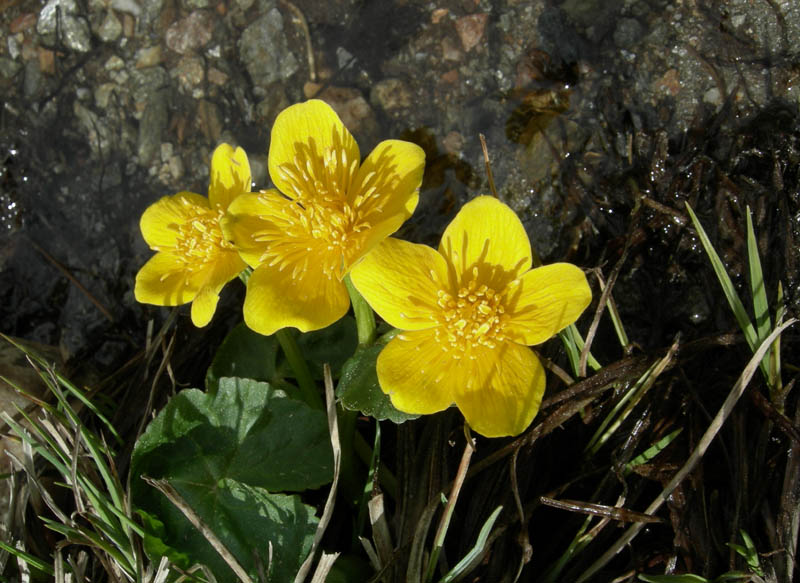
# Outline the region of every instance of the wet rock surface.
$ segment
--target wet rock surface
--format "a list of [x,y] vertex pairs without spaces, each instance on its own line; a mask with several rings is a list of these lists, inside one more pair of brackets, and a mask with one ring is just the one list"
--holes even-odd
[[[328,100],[352,129],[364,153],[389,136],[413,140],[425,147],[428,164],[420,205],[403,234],[417,241],[434,244],[462,202],[489,189],[478,134],[485,134],[499,196],[520,212],[537,252],[547,261],[566,259],[588,266],[615,263],[627,238],[634,258],[619,282],[629,299],[621,307],[637,321],[654,277],[647,265],[674,265],[659,277],[675,308],[643,342],[663,343],[673,329],[690,328],[713,317],[713,309],[690,267],[703,261],[682,227],[684,199],[692,201],[711,225],[740,224],[745,203],[758,209],[763,228],[783,217],[795,217],[778,242],[787,250],[786,266],[797,267],[798,200],[788,194],[797,183],[798,51],[792,40],[800,37],[800,6],[794,2],[754,3],[742,0],[713,3],[620,0],[615,2],[486,0],[331,2],[252,0],[114,0],[110,2],[47,1],[11,3],[0,12],[0,88],[5,98],[0,124],[0,238],[0,331],[59,347],[66,360],[85,357],[104,369],[141,347],[147,320],[163,319],[168,310],[138,305],[132,299],[133,276],[150,254],[139,233],[138,218],[147,205],[180,189],[206,193],[209,155],[222,139],[242,145],[250,152],[257,187],[267,187],[266,162],[270,125],[281,108],[312,96]],[[781,119],[767,147],[757,141],[759,115]],[[658,202],[637,213],[634,228],[629,217],[643,196]],[[723,201],[718,194],[723,175],[730,181]],[[678,308],[685,293],[691,305]]]

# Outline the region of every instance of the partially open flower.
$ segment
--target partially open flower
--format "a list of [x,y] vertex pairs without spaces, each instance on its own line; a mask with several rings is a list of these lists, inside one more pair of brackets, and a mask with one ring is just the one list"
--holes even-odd
[[331,107],[318,99],[288,107],[279,115],[272,128],[269,158],[270,176],[278,189],[240,196],[231,205],[223,226],[227,237],[233,241],[245,261],[254,268],[248,284],[243,318],[251,329],[267,336],[286,326],[308,331],[326,327],[341,318],[349,308],[349,296],[342,280],[353,264],[382,240],[397,230],[416,208],[424,167],[424,151],[413,143],[397,140],[382,141],[362,163],[357,143]]
[[583,272],[573,264],[559,263],[532,269],[531,246],[521,221],[509,207],[493,198],[481,196],[464,205],[444,233],[438,252],[430,247],[390,238],[385,240],[351,270],[351,278],[358,291],[387,323],[404,331],[389,342],[377,359],[377,373],[381,387],[399,410],[414,414],[430,414],[446,409],[455,402],[474,431],[490,437],[519,434],[530,424],[540,405],[545,386],[544,369],[529,345],[540,344],[576,320],[591,301],[591,292]]
[[237,276],[246,266],[233,246],[225,239],[220,226],[220,221],[232,201],[242,193],[249,192],[251,187],[251,174],[247,156],[243,149],[223,143],[216,148],[212,157],[208,198],[187,191],[162,198],[146,209],[139,222],[142,234],[149,247],[158,252],[137,273],[134,292],[137,301],[162,306],[174,306],[192,302],[191,317],[195,326],[202,327],[209,323],[216,309],[220,291],[226,283]]

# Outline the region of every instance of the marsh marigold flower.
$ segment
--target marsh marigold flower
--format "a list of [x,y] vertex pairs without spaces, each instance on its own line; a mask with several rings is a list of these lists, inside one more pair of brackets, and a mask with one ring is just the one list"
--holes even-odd
[[183,192],[162,198],[146,209],[140,220],[142,234],[149,247],[158,252],[137,273],[135,285],[135,297],[139,302],[165,306],[176,306],[191,302],[191,321],[199,328],[207,325],[214,314],[222,287],[241,272],[246,266],[233,246],[223,236],[220,221],[232,201],[243,192],[249,192],[251,188],[251,174],[247,156],[243,149],[223,143],[212,154],[208,198],[191,192]]
[[529,346],[540,344],[576,320],[591,301],[591,293],[583,272],[574,265],[558,263],[532,269],[531,245],[521,222],[510,208],[492,197],[480,196],[465,205],[444,232],[438,251],[429,247],[389,238],[367,255],[351,272],[352,283],[381,317],[391,325],[402,330],[379,354],[376,370],[382,390],[389,395],[395,408],[410,414],[431,414],[456,404],[473,430],[490,437],[517,435],[529,425],[539,408],[545,386],[544,369]]
[[382,141],[362,163],[357,143],[331,107],[318,99],[288,107],[279,114],[272,128],[268,163],[270,176],[277,189],[239,196],[231,205],[223,226],[227,237],[233,241],[244,259],[254,270],[249,280],[244,306],[244,321],[254,331],[267,335],[285,327],[294,327],[304,332],[325,327],[340,319],[349,308],[349,298],[343,279],[353,264],[381,241],[396,231],[415,209],[424,168],[424,151],[419,147],[403,140]]

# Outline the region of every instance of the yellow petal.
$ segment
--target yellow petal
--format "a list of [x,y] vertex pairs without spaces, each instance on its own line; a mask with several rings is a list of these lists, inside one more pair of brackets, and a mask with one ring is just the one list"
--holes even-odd
[[471,428],[485,437],[515,436],[527,428],[539,409],[545,387],[545,373],[537,357],[530,348],[509,342],[503,342],[492,348],[481,348],[475,352],[476,358],[465,363],[462,373],[469,381],[456,386],[455,401]]
[[159,252],[150,259],[139,271],[136,276],[134,292],[137,302],[165,306],[174,306],[181,305],[190,301],[196,296],[198,288],[192,284],[184,262],[175,256],[167,252]]
[[250,192],[252,183],[250,165],[245,151],[240,147],[234,148],[226,143],[222,143],[215,150],[212,156],[210,173],[209,196],[210,203],[225,209],[236,196],[243,193]]
[[290,198],[297,198],[330,196],[343,199],[360,161],[360,151],[353,137],[330,106],[319,100],[311,100],[287,108],[278,115],[272,128],[268,162],[270,177],[279,190]]
[[348,195],[349,202],[363,222],[369,225],[369,229],[364,232],[363,240],[354,253],[348,254],[346,258],[346,269],[384,239],[397,231],[400,227],[413,213],[417,205],[419,197],[418,193],[424,171],[425,157],[424,151],[416,144],[398,140],[388,140],[380,143],[366,159],[360,168]]
[[505,305],[509,320],[504,328],[516,341],[524,344],[535,345],[543,342],[574,322],[591,302],[591,292],[584,273],[576,266],[565,263],[556,263],[531,270],[519,279],[519,285],[508,290]]
[[454,275],[460,285],[473,278],[473,269],[477,267],[481,282],[498,291],[504,288],[508,282],[531,267],[531,249],[529,239],[521,222],[512,209],[495,198],[487,196],[479,196],[464,205],[444,232],[440,245],[439,250],[454,270]]
[[202,287],[192,302],[191,309],[191,317],[193,324],[197,327],[204,327],[210,322],[215,312],[219,297],[219,291],[210,286]]
[[255,270],[249,280],[244,306],[244,318],[247,325],[253,330],[261,334],[270,335],[280,329],[287,327],[294,327],[303,332],[324,328],[340,319],[349,309],[349,298],[344,283],[333,277],[327,277],[314,270],[308,270],[294,274],[291,265],[282,270],[277,266],[262,265]]
[[459,362],[445,354],[437,342],[434,329],[404,332],[392,339],[380,353],[377,362],[377,375],[383,392],[389,395],[393,404],[398,410],[412,414],[432,414],[448,408],[454,401],[453,389],[451,380]]
[[447,282],[447,266],[440,254],[430,247],[396,239],[388,238],[362,259],[350,272],[352,282],[373,309],[391,326],[405,330],[421,330],[437,325],[434,315],[441,310],[437,305],[438,293]]
[[[226,216],[222,219],[221,224],[225,238],[234,244],[242,258],[252,267],[260,265],[262,256],[267,248],[269,241],[262,238],[264,231],[281,231],[280,227],[285,221],[285,205],[292,203],[273,189],[265,192],[243,194],[237,197],[228,208]],[[280,225],[275,225],[276,219]]]
[[141,216],[140,226],[143,237],[148,245],[154,249],[174,247],[176,242],[179,226],[196,216],[200,210],[210,208],[208,200],[201,195],[189,192],[181,192],[174,195],[163,197],[148,207]]

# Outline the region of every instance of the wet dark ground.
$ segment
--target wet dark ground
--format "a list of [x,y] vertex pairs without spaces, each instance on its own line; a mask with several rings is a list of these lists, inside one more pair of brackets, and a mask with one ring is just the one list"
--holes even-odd
[[[137,229],[142,210],[161,196],[183,190],[206,192],[209,154],[220,140],[237,143],[249,151],[257,187],[267,187],[266,162],[270,124],[282,107],[315,95],[331,103],[357,138],[363,155],[382,139],[399,136],[424,146],[428,160],[420,206],[402,234],[412,240],[434,244],[462,202],[488,189],[478,134],[485,134],[499,195],[520,213],[538,252],[546,261],[565,260],[608,274],[620,263],[614,296],[636,353],[651,354],[669,345],[679,332],[684,343],[736,330],[683,205],[688,201],[697,212],[738,285],[745,286],[744,217],[748,205],[753,211],[771,301],[781,281],[789,313],[797,314],[800,236],[800,88],[800,6],[794,2],[731,0],[716,3],[618,0],[613,2],[444,0],[434,3],[409,0],[362,1],[192,0],[50,0],[46,3],[0,0],[0,90],[4,96],[0,129],[0,332],[55,347],[71,370],[111,387],[142,353],[151,319],[157,331],[170,311],[134,303],[133,276],[150,254]],[[240,316],[242,290],[236,285],[227,288],[218,316],[209,330],[193,330],[186,309],[179,312],[174,353],[179,383],[200,384],[203,368],[222,336]],[[711,351],[720,361],[704,382],[726,386],[748,354]],[[622,357],[610,327],[601,329],[593,350],[603,364]],[[688,402],[683,397],[669,406],[668,418]],[[125,384],[126,404],[138,401]],[[698,547],[682,555],[698,558]]]

